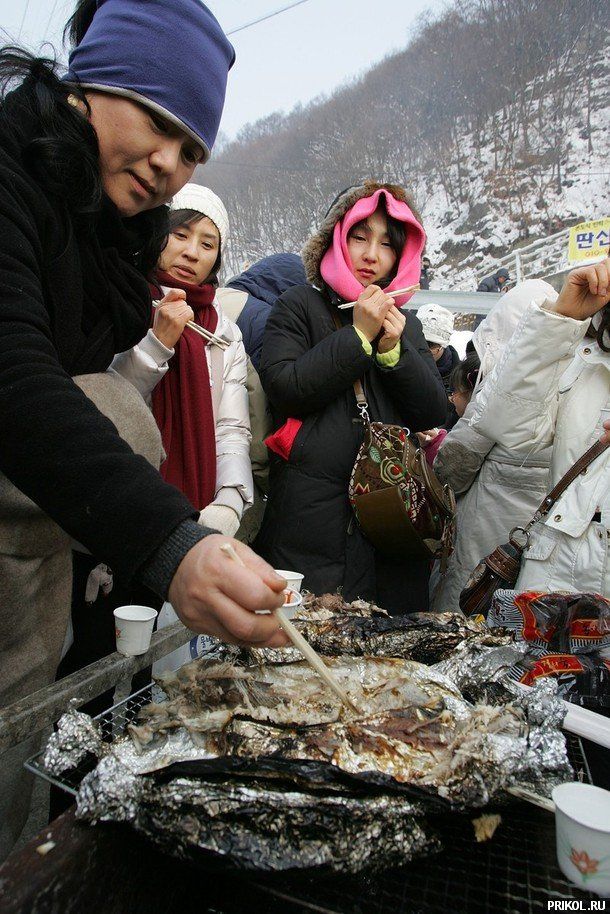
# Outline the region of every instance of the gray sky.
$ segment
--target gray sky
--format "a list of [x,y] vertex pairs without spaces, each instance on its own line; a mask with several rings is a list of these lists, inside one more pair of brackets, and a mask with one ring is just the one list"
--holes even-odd
[[[327,93],[361,73],[392,51],[404,47],[416,18],[426,9],[439,10],[442,0],[308,0],[303,4],[230,37],[237,51],[237,61],[230,75],[226,104],[221,129],[232,138],[242,126],[276,110],[289,111],[298,101],[305,103],[322,93]],[[0,0],[0,18],[6,39],[17,40],[21,29],[20,42],[35,50],[46,38],[59,50],[63,25],[73,9],[74,0]],[[206,0],[226,32],[289,4],[292,0]]]

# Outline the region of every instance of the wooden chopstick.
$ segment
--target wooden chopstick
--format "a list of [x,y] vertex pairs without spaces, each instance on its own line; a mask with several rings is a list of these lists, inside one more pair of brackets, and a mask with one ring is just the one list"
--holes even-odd
[[224,350],[229,346],[228,342],[220,337],[218,337],[191,321],[188,321],[186,325],[187,327],[196,332],[209,342],[215,344]]
[[[292,623],[285,615],[281,607],[274,611],[280,625],[296,648],[300,651],[308,662],[340,700],[356,714],[361,715],[361,712],[338,683],[327,666],[322,659],[308,643]],[[247,567],[235,551],[230,543],[222,543],[220,548],[228,557],[243,567]]]
[[[393,297],[395,296],[402,295],[420,290],[420,283],[409,286],[403,289],[395,290],[388,290],[387,294]],[[344,310],[349,309],[354,307],[357,302],[353,301],[354,302],[348,302],[337,306],[339,310]]]
[[526,788],[517,786],[515,786],[506,788],[506,792],[517,798],[530,803],[549,812],[554,813],[555,811],[555,805],[553,801],[534,792]]

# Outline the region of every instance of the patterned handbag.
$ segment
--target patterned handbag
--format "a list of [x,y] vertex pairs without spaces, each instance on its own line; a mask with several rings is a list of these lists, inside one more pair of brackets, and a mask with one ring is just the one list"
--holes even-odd
[[411,439],[409,430],[400,426],[371,422],[362,383],[356,380],[354,387],[359,411],[365,428],[364,439],[359,451],[350,477],[349,496],[356,518],[364,534],[381,553],[397,560],[410,556],[440,558],[442,574],[452,549],[455,513],[455,497],[449,485],[442,486],[427,462],[423,450]]

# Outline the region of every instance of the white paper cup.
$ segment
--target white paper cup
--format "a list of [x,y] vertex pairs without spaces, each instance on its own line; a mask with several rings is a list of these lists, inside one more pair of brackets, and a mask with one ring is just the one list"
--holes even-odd
[[[295,615],[298,608],[303,603],[303,597],[299,592],[291,588],[287,588],[284,590],[285,602],[282,608],[287,619],[291,619]],[[270,611],[266,610],[254,611],[258,614],[270,614]]]
[[560,785],[553,790],[552,795],[555,806],[557,857],[560,868],[566,877],[581,889],[599,894],[604,897],[610,897],[610,791],[580,782],[571,782]]
[[114,610],[116,642],[117,651],[127,656],[136,656],[146,653],[150,645],[154,622],[157,615],[157,611],[149,607],[138,605],[121,606]]
[[283,610],[284,614],[287,619],[292,619],[301,605],[302,605],[303,599],[302,595],[295,589],[289,587],[284,592],[286,597],[286,601]]
[[288,588],[300,593],[303,579],[304,579],[304,575],[297,572],[285,570],[275,569],[276,573],[278,574],[287,581]]

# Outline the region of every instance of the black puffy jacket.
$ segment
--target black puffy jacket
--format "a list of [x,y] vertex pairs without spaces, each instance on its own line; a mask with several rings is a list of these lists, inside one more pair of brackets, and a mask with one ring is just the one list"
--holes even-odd
[[307,285],[289,290],[276,303],[267,322],[261,361],[261,380],[272,408],[275,429],[280,427],[289,416],[303,421],[287,461],[272,454],[269,501],[256,547],[276,568],[300,571],[305,574],[304,587],[318,594],[340,590],[346,599],[374,599],[391,612],[427,609],[428,561],[391,562],[381,557],[358,529],[348,499],[348,481],[364,432],[357,412],[353,382],[362,378],[372,419],[406,426],[413,431],[428,429],[444,421],[447,405],[446,394],[416,317],[407,312],[400,360],[393,369],[380,368],[374,356],[368,356],[351,322],[351,312],[338,312],[344,326],[336,331],[327,295]]
[[[126,239],[128,223],[108,200],[98,216],[75,217],[65,201],[41,180],[30,144],[39,139],[40,119],[34,116],[30,90],[21,86],[0,105],[0,471],[65,530],[128,581],[181,522],[197,514],[186,498],[175,488],[164,483],[158,472],[119,437],[116,428],[74,383],[71,376],[105,371],[115,353],[131,348],[145,333],[150,321],[150,296],[146,279],[134,268]],[[8,127],[17,120],[20,131]]]

